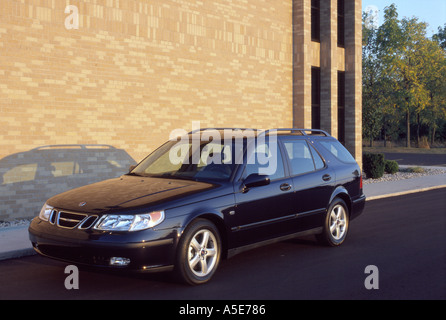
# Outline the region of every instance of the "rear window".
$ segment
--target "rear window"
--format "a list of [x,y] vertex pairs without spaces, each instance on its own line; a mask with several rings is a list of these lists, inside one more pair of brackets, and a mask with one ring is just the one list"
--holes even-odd
[[329,151],[338,159],[343,162],[348,163],[356,163],[355,159],[353,157],[349,152],[339,141],[335,140],[319,140],[318,142],[325,148]]

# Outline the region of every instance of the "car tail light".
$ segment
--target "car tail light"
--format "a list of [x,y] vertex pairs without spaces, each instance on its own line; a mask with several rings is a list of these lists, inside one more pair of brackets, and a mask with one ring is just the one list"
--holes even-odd
[[363,188],[363,177],[361,173],[360,178],[360,184],[359,187],[361,191]]

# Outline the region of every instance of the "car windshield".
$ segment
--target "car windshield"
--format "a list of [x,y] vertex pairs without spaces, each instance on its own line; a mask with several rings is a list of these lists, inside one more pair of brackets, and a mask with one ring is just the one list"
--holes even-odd
[[240,146],[232,140],[228,141],[203,141],[199,139],[194,140],[189,138],[178,141],[170,141],[166,143],[151,154],[128,174],[132,175],[161,177],[195,180],[207,180],[228,181],[231,177],[236,167],[237,162],[235,157],[241,157],[243,145]]

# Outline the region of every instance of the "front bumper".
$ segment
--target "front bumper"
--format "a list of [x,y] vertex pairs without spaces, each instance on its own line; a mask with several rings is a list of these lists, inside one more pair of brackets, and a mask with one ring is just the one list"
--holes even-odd
[[[173,229],[155,230],[151,229],[134,232],[109,232],[93,230],[65,229],[36,218],[29,225],[29,237],[35,251],[43,256],[76,264],[113,268],[123,268],[147,272],[166,271],[173,269],[177,239],[177,231]],[[124,266],[115,266],[110,264],[111,257],[117,257],[129,259],[130,263]]]

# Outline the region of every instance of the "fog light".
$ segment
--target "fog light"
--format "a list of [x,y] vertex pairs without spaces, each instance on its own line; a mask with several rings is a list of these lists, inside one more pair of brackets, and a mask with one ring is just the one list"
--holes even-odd
[[126,266],[130,263],[130,259],[122,257],[111,257],[110,259],[110,263],[108,263],[112,266]]

